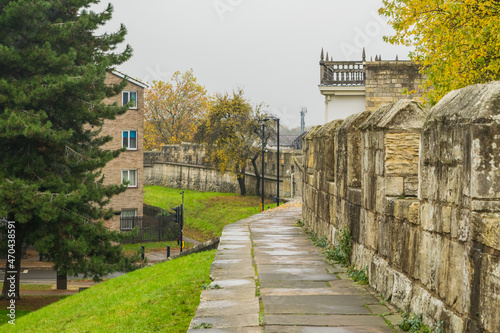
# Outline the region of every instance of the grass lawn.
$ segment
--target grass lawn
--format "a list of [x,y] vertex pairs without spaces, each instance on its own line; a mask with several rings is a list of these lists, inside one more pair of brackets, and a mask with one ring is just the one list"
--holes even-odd
[[214,258],[215,250],[198,253],[135,271],[107,281],[34,312],[27,314],[16,320],[16,325],[0,325],[0,332],[146,332],[186,332],[190,322],[196,311],[203,286],[210,283],[209,274],[210,266]]
[[[261,198],[254,196],[242,196],[238,194],[213,192],[202,192],[190,190],[185,190],[185,217],[184,234],[199,241],[204,241],[221,235],[224,226],[255,214],[259,213],[260,209]],[[159,207],[170,211],[174,207],[179,206],[182,202],[181,190],[168,188],[160,186],[144,186],[144,203]],[[266,209],[268,206],[272,208],[276,206],[270,199],[265,201]]]

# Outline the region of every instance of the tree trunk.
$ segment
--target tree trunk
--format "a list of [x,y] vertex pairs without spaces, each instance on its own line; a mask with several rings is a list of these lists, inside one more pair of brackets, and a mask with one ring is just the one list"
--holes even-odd
[[246,194],[245,176],[245,169],[242,170],[242,171],[238,173],[237,178],[240,188],[240,194],[243,196],[247,195]]
[[[2,292],[0,299],[13,299],[20,300],[20,275],[21,267],[22,247],[24,239],[24,227],[22,223],[14,222],[8,222],[7,231],[8,246],[4,280]],[[10,213],[7,221],[14,221],[14,216]]]
[[256,162],[257,158],[258,158],[260,153],[257,153],[251,160],[254,170],[254,172],[256,176],[256,195],[259,196],[260,196],[260,185],[261,179]]

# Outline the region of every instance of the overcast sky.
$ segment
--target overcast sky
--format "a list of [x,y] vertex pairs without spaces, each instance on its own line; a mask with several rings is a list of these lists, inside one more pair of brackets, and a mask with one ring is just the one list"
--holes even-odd
[[[377,13],[381,0],[360,0],[342,1],[320,0],[116,0],[110,0],[115,9],[113,20],[106,26],[106,31],[114,31],[122,22],[128,28],[127,42],[134,50],[133,57],[118,69],[147,83],[156,80],[169,80],[174,72],[192,69],[199,82],[211,93],[229,91],[236,87],[243,87],[247,98],[256,104],[262,102],[290,128],[300,126],[300,110],[303,105],[307,107],[306,125],[322,124],[324,120],[324,99],[318,90],[319,78],[319,59],[322,46],[336,60],[361,60],[361,50],[365,45],[368,59],[380,53],[383,59],[394,59],[397,53],[400,59],[408,59],[408,49],[384,43],[382,37],[392,32]],[[98,8],[103,8],[109,1],[104,0]]]

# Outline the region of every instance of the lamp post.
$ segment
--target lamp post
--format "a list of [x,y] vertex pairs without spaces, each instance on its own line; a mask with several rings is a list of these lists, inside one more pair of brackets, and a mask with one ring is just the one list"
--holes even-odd
[[279,118],[275,118],[273,119],[277,121],[277,206],[279,206],[280,198],[280,131]]
[[275,120],[277,123],[277,197],[276,195],[277,206],[279,206],[280,198],[280,133],[280,124],[279,126],[280,119],[278,118],[265,118],[267,119],[263,119],[262,132],[262,188],[262,205],[264,205],[264,151],[265,147],[264,142],[264,122],[271,120]]
[[264,134],[265,128],[265,119],[262,123],[262,166],[261,193],[261,200],[262,198],[261,207],[261,213],[264,209],[264,166],[265,144],[265,138]]
[[184,215],[184,195],[185,191],[180,192],[180,193],[182,196],[181,212],[181,216],[180,229],[181,227],[180,236],[180,252],[184,251],[183,250],[183,233]]

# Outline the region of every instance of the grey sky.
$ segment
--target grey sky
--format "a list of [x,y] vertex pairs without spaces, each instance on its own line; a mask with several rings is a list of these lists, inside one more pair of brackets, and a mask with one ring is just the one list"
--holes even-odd
[[[361,47],[366,45],[367,59],[380,53],[383,59],[394,59],[397,53],[400,59],[407,59],[408,49],[387,44],[382,41],[383,35],[390,34],[390,30],[376,13],[383,1],[365,0],[339,1],[323,0],[164,0],[111,0],[115,8],[114,18],[105,28],[109,31],[115,30],[121,22],[128,28],[127,43],[134,48],[133,58],[119,68],[124,72],[143,81],[168,80],[176,70],[185,71],[193,67],[194,74],[210,93],[229,91],[236,87],[243,86],[246,96],[254,103],[264,102],[269,105],[269,110],[282,119],[282,123],[290,127],[300,126],[300,106],[308,106],[306,125],[321,124],[324,120],[324,100],[318,91],[319,77],[319,59],[322,46],[337,60],[361,60]],[[109,2],[103,1],[99,9]]]

